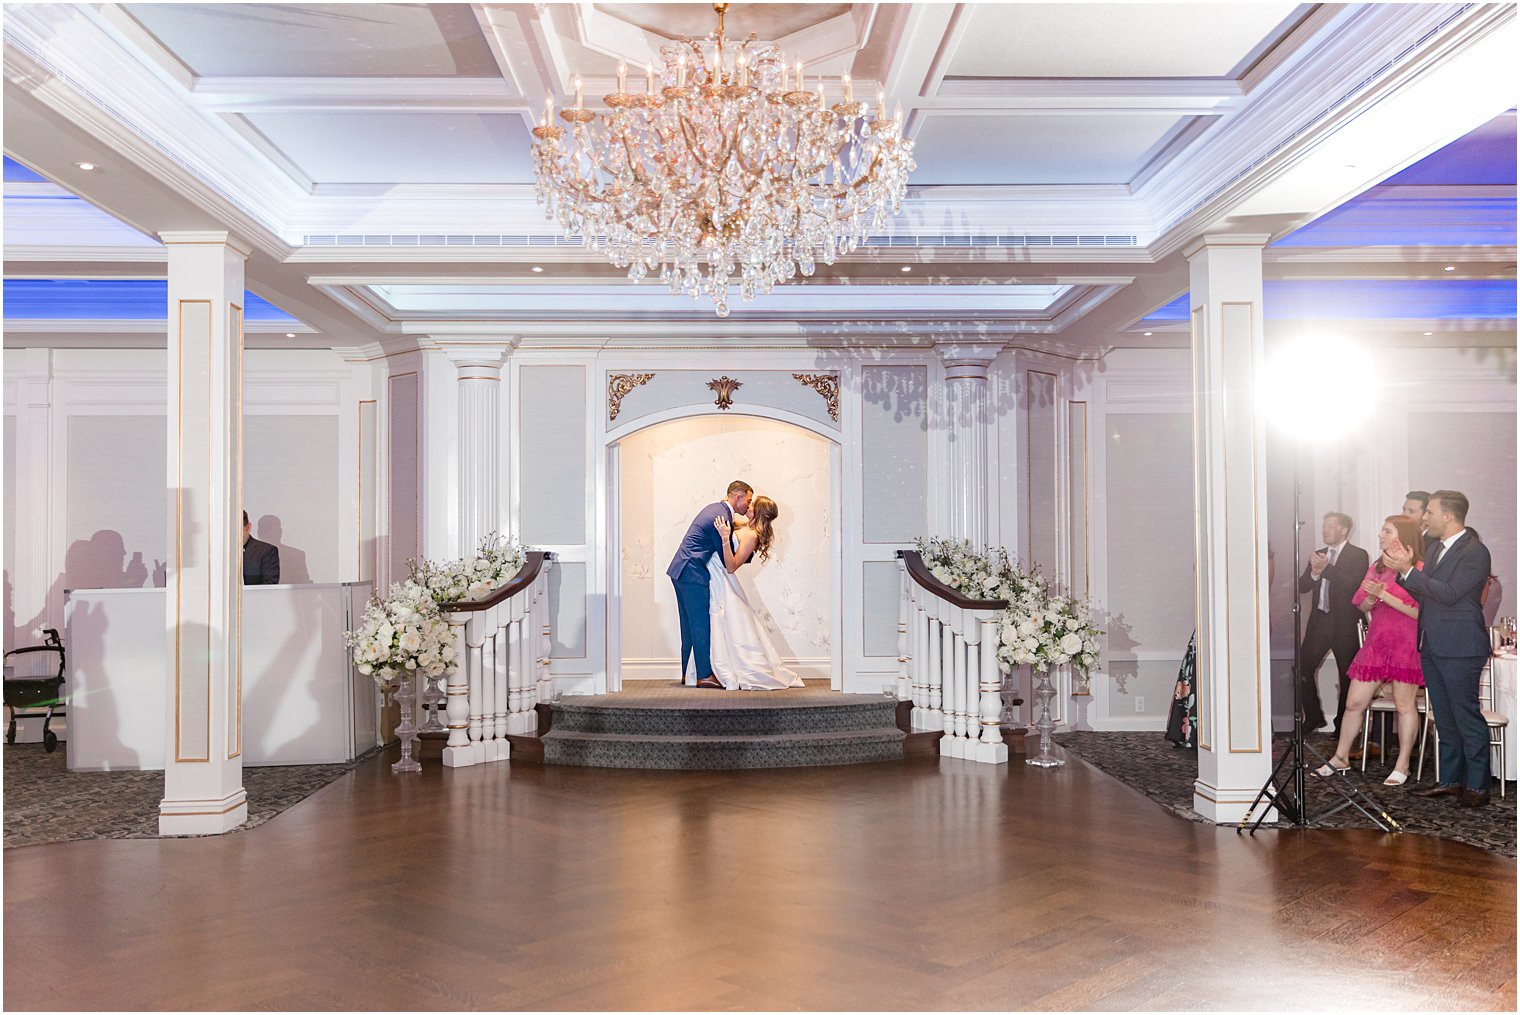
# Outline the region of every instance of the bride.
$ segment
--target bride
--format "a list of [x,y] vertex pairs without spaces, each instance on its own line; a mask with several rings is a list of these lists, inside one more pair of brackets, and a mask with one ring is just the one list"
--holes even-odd
[[738,515],[732,528],[722,515],[713,522],[722,541],[722,552],[711,555],[707,564],[710,578],[711,656],[715,682],[701,686],[719,686],[727,690],[766,690],[805,687],[803,680],[780,662],[779,655],[765,633],[736,576],[737,570],[759,553],[759,560],[767,560],[774,537],[773,523],[779,512],[776,502],[766,496],[756,496],[749,517]]

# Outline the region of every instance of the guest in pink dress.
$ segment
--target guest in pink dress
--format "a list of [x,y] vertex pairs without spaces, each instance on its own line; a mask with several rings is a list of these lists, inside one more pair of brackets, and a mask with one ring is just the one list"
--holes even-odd
[[1419,730],[1417,695],[1424,682],[1417,641],[1419,608],[1412,596],[1396,582],[1398,571],[1389,563],[1388,550],[1401,545],[1414,554],[1415,568],[1422,568],[1423,539],[1418,521],[1401,514],[1387,517],[1377,537],[1382,554],[1370,568],[1351,602],[1368,614],[1369,633],[1347,671],[1351,682],[1336,753],[1314,773],[1325,778],[1350,768],[1349,751],[1363,725],[1363,716],[1382,684],[1390,683],[1398,718],[1399,752],[1395,767],[1383,784],[1394,787],[1406,783],[1412,751]]

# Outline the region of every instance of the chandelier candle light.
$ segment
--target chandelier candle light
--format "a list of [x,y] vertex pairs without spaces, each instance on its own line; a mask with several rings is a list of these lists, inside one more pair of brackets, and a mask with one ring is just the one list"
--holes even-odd
[[558,113],[567,128],[555,124],[552,96],[532,136],[537,198],[568,235],[579,232],[588,248],[603,252],[636,283],[655,271],[673,294],[711,297],[719,317],[729,316],[729,291],[736,283],[745,301],[800,273],[811,277],[818,261],[829,265],[885,226],[888,209],[899,211],[913,163],[913,142],[903,138],[901,109],[889,120],[879,91],[874,115],[854,99],[850,76],[843,75],[841,101],[828,106],[824,80],[810,90],[801,60],[789,69],[775,44],[750,37],[735,44],[724,37],[725,4],[714,4],[718,28],[703,41],[683,37],[660,48],[660,68],[646,64],[644,92],[628,91],[626,66],[619,64],[616,93],[604,96],[605,114],[585,109],[581,78],[575,78],[575,107]]

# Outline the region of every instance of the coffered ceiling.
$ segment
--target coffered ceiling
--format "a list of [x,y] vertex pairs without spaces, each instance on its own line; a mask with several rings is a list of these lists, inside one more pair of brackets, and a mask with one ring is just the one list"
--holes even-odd
[[[1176,342],[1149,317],[1187,287],[1180,247],[1206,229],[1266,232],[1279,242],[1267,269],[1285,279],[1387,277],[1395,264],[1452,263],[1455,278],[1512,278],[1514,257],[1514,51],[1520,50],[1512,4],[1067,3],[733,4],[728,33],[774,39],[832,91],[849,71],[859,91],[902,104],[919,163],[903,213],[854,256],[736,312],[723,329],[848,313],[853,319],[980,318],[1082,351],[1143,337]],[[618,61],[638,69],[674,36],[710,31],[714,15],[705,4],[37,4],[8,8],[5,20],[6,277],[150,277],[164,270],[154,234],[169,228],[227,228],[254,246],[248,285],[334,344],[371,341],[426,326],[592,313],[555,292],[623,298],[631,314],[716,328],[707,309],[622,283],[616,271],[549,224],[533,197],[529,129],[547,96],[564,105],[581,74],[590,104],[613,87]],[[1396,257],[1389,250],[1414,246],[1425,255]]]

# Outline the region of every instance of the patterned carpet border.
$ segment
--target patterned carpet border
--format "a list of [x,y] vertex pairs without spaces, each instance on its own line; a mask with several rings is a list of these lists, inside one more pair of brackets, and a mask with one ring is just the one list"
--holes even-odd
[[[1158,732],[1075,731],[1055,734],[1053,739],[1066,750],[1181,817],[1200,823],[1206,820],[1192,808],[1193,784],[1197,777],[1197,751],[1176,748]],[[1411,796],[1412,783],[1393,789],[1380,785],[1387,771],[1374,762],[1369,765],[1365,776],[1355,773],[1359,788],[1379,801],[1407,832],[1437,836],[1469,844],[1504,857],[1516,858],[1517,807],[1513,782],[1507,796],[1501,799],[1495,786],[1490,805],[1479,808],[1458,808],[1447,798],[1428,799]],[[1375,828],[1371,821],[1350,807],[1319,822],[1318,828]],[[1307,792],[1311,810],[1323,809],[1340,797],[1310,777]],[[1326,738],[1317,738],[1313,744],[1328,756],[1333,746]],[[1286,734],[1273,738],[1278,757],[1288,744]],[[1431,765],[1427,763],[1423,786],[1433,785]]]
[[[4,849],[76,840],[158,838],[157,813],[163,794],[163,773],[158,771],[68,772],[63,748],[49,755],[40,744],[13,744],[4,747]],[[235,832],[257,827],[329,784],[370,757],[369,753],[352,762],[341,764],[244,768],[243,781],[248,797],[249,819]]]

